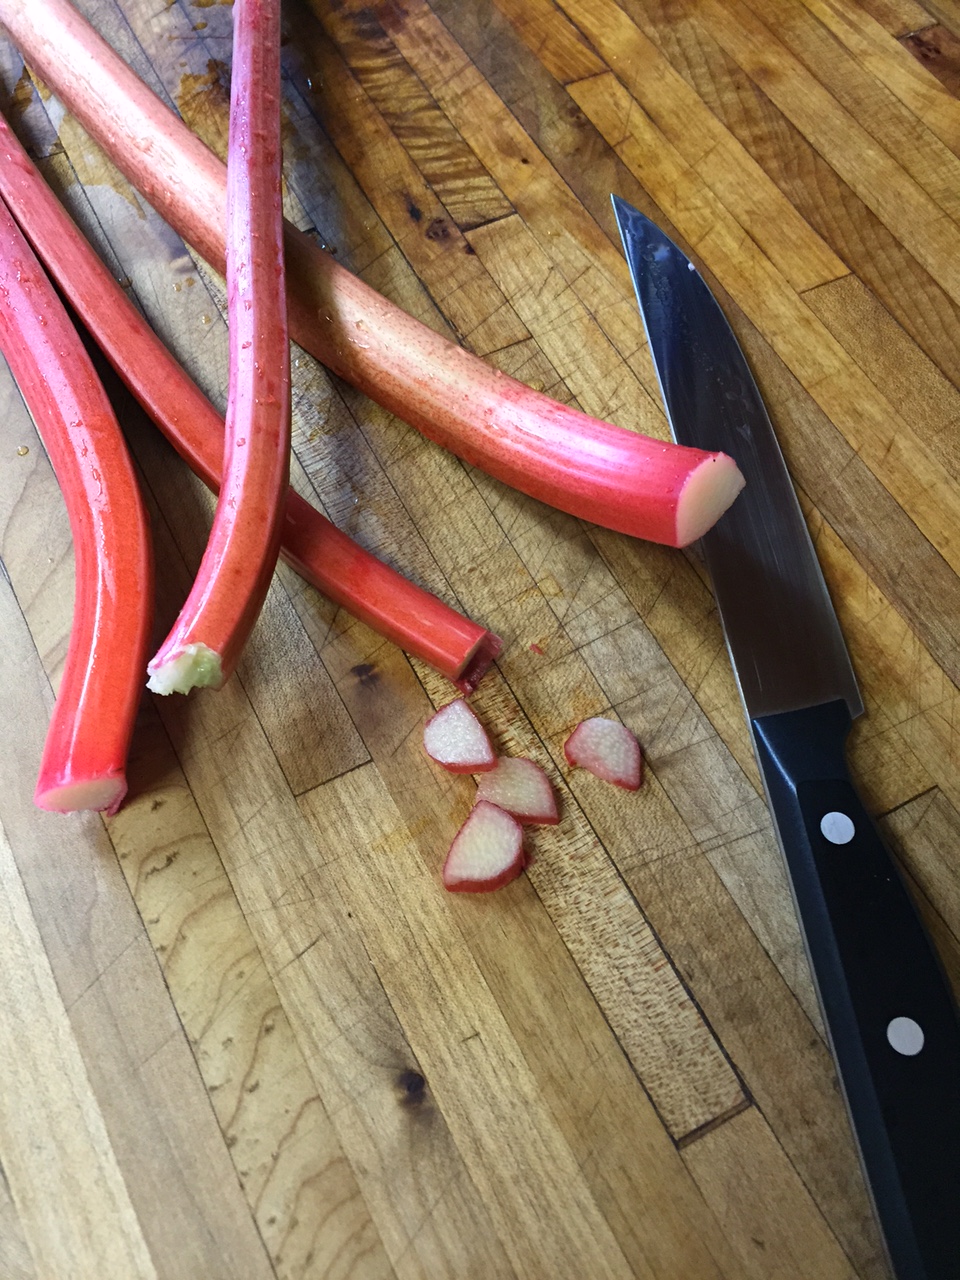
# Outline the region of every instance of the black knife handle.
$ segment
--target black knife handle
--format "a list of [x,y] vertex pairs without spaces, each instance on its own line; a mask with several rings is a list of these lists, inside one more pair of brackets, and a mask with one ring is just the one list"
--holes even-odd
[[811,708],[759,717],[752,721],[757,756],[792,886],[808,956],[867,1181],[895,1273],[899,1280],[960,1280],[960,1019],[943,969],[895,865],[852,786],[845,761],[845,741],[852,722],[844,700]]

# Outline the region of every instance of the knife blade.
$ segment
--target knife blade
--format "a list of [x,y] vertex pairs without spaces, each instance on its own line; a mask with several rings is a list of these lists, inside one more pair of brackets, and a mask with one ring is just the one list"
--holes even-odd
[[700,541],[800,924],[808,959],[869,1192],[894,1274],[901,1280],[958,1280],[960,1276],[960,1016],[944,971],[898,869],[853,787],[846,760],[846,735],[864,708],[845,641],[783,456],[756,381],[721,307],[694,264],[651,220],[617,196],[611,197],[673,437],[680,443],[730,453],[745,476],[746,486],[733,505]]

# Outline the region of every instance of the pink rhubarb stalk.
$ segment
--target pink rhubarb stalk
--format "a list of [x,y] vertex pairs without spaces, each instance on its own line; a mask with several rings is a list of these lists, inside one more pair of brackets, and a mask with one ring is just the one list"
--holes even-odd
[[136,478],[117,420],[79,337],[52,286],[4,203],[0,200],[0,346],[33,417],[61,489],[68,512],[75,553],[74,616],[64,669],[42,756],[35,796],[37,806],[53,811],[100,810],[115,812],[127,791],[125,765],[142,686],[153,601],[151,552],[147,521]]
[[281,198],[279,0],[235,0],[226,208],[226,273],[228,302],[229,376],[222,480],[214,521],[199,572],[174,627],[148,666],[148,687],[156,693],[187,692],[198,685],[219,688],[232,672],[261,609],[279,556],[284,496],[288,487],[291,438],[289,360]]
[[[5,120],[0,115],[0,191],[36,251],[126,385],[198,476],[215,492],[219,487],[224,424],[214,407],[177,362],[137,310],[44,181]],[[466,693],[471,693],[501,649],[500,638],[463,616],[368,553],[291,489],[286,495],[282,555],[309,583],[371,628],[436,669]]]
[[[345,269],[302,233],[288,224],[285,235],[290,331],[297,342],[342,377],[434,441],[512,487],[564,511],[627,534],[679,547],[696,539],[720,517],[742,488],[743,479],[732,458],[653,439],[599,421],[562,405],[508,377],[407,315]],[[33,69],[100,143],[128,179],[212,266],[224,270],[225,183],[224,165],[127,66],[66,0],[0,0],[0,18]]]

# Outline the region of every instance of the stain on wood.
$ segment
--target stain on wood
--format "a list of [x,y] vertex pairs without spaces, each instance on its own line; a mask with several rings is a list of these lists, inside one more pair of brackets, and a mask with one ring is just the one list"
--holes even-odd
[[907,34],[901,38],[901,43],[912,55],[954,95],[960,95],[960,38],[941,23]]

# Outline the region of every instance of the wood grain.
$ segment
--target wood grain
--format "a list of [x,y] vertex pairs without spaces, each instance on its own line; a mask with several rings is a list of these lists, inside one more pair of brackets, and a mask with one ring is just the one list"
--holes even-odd
[[[5,1280],[442,1280],[630,1276],[650,1280],[890,1280],[851,1139],[706,574],[698,554],[639,543],[545,508],[442,452],[295,348],[293,485],[364,545],[504,638],[504,652],[471,699],[501,752],[535,758],[559,794],[561,823],[529,831],[527,874],[490,898],[444,893],[438,869],[475,792],[472,778],[443,773],[421,751],[421,725],[453,688],[281,568],[238,672],[221,693],[144,701],[136,729],[128,803],[111,819],[41,815],[30,801],[39,752],[70,633],[73,569],[69,531],[47,458],[7,370],[0,366],[0,761],[0,950],[6,977],[0,1011],[0,1270]],[[852,654],[867,709],[850,739],[850,763],[960,992],[960,123],[957,68],[960,13],[950,0],[292,0],[284,8],[285,213],[373,286],[436,330],[552,397],[662,439],[668,428],[608,201],[613,190],[645,210],[694,255],[723,305],[765,392]],[[4,112],[133,301],[218,406],[226,400],[225,285],[128,185],[6,41],[0,40]],[[227,143],[232,5],[201,0],[75,0],[124,58],[222,156]],[[107,371],[103,371],[142,478],[157,551],[157,636],[176,614],[201,556],[213,503]],[[578,720],[614,715],[639,735],[647,774],[640,793],[622,793],[567,765],[562,743]]]

